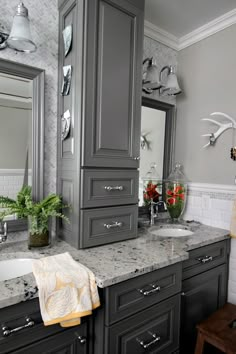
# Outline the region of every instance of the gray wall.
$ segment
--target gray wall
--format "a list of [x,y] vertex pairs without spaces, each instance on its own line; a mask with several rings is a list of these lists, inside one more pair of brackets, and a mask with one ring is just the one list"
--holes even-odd
[[[0,51],[0,59],[2,58],[42,68],[46,71],[45,99],[45,187],[45,193],[56,192],[56,151],[57,105],[57,81],[58,37],[58,19],[57,0],[43,0],[39,1],[31,0],[26,0],[25,5],[29,11],[29,15],[31,23],[32,36],[38,47],[37,51],[31,54],[15,53],[14,50],[8,49]],[[9,33],[11,27],[14,14],[19,1],[17,0],[1,0],[1,23]]]
[[[143,59],[147,58],[148,57],[153,57],[158,68],[158,72],[160,72],[163,67],[167,65],[173,65],[177,67],[177,51],[169,47],[146,36],[144,36],[144,52]],[[148,97],[169,103],[174,104],[176,103],[176,98],[174,97],[159,95],[159,90],[155,90],[152,94],[147,94],[143,93],[143,95]]]
[[[176,139],[175,160],[183,163],[186,175],[193,182],[225,184],[234,184],[236,172],[236,162],[230,159],[230,149],[232,146],[232,129],[226,132],[220,137],[215,146],[202,149],[202,146],[206,144],[208,140],[200,136],[201,134],[215,132],[218,128],[210,123],[202,122],[200,118],[209,117],[209,114],[215,111],[220,111],[228,114],[236,119],[236,91],[235,87],[236,79],[236,72],[235,68],[236,58],[236,48],[235,44],[236,32],[236,24],[226,29],[179,52],[178,59],[178,74],[181,79],[181,85],[185,93],[180,95],[177,100],[177,128]],[[235,146],[236,144],[236,130],[235,133]]]

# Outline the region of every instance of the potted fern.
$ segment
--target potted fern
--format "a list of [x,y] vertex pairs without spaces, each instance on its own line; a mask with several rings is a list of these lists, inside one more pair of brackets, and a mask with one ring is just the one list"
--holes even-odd
[[17,214],[17,218],[28,218],[28,229],[29,235],[28,244],[29,248],[50,246],[50,222],[51,217],[58,217],[63,219],[69,221],[67,217],[63,213],[62,215],[61,209],[67,207],[62,202],[61,197],[55,194],[51,194],[46,197],[42,200],[38,202],[33,200],[32,195],[31,187],[25,185],[18,194],[16,200],[11,199],[7,197],[0,196],[0,207],[4,208],[4,210],[0,212],[0,219],[2,219],[8,215]]

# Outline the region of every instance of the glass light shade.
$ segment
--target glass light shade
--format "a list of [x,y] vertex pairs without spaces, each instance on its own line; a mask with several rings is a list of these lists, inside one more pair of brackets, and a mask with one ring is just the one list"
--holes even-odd
[[159,76],[158,69],[156,65],[152,64],[149,64],[145,73],[145,78],[143,82],[143,87],[145,87],[149,89],[157,89],[161,87],[159,80],[158,81]]
[[178,83],[177,77],[174,71],[174,69],[171,65],[170,70],[170,71],[167,77],[167,81],[163,90],[164,91],[166,91],[168,95],[176,95],[181,93],[182,91]]
[[[37,48],[34,42],[33,42],[30,30],[30,25],[28,17],[28,12],[26,8],[24,7],[23,3],[19,3],[17,12],[18,11],[13,20],[13,22],[11,32],[7,41],[8,46],[18,51],[22,52],[26,52],[28,53],[36,51]],[[23,9],[22,11],[22,7],[23,5]]]

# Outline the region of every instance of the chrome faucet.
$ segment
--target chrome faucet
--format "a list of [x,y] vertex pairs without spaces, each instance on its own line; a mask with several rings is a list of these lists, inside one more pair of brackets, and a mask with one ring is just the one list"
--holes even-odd
[[6,242],[7,238],[7,222],[0,222],[0,244]]
[[164,210],[166,210],[166,205],[164,201],[160,201],[155,203],[156,202],[151,201],[150,219],[150,226],[153,226],[155,223],[155,218],[157,218],[158,214],[158,206],[162,205],[164,206]]

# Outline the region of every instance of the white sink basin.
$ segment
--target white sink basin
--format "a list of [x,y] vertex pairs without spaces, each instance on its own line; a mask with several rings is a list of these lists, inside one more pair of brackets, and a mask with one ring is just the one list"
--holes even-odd
[[187,236],[193,235],[193,232],[187,229],[175,228],[161,228],[154,230],[150,231],[152,235],[163,237],[175,237],[175,238]]
[[12,279],[21,276],[25,275],[32,272],[32,263],[33,259],[12,259],[10,260],[6,260],[0,261],[0,281],[2,281]]

